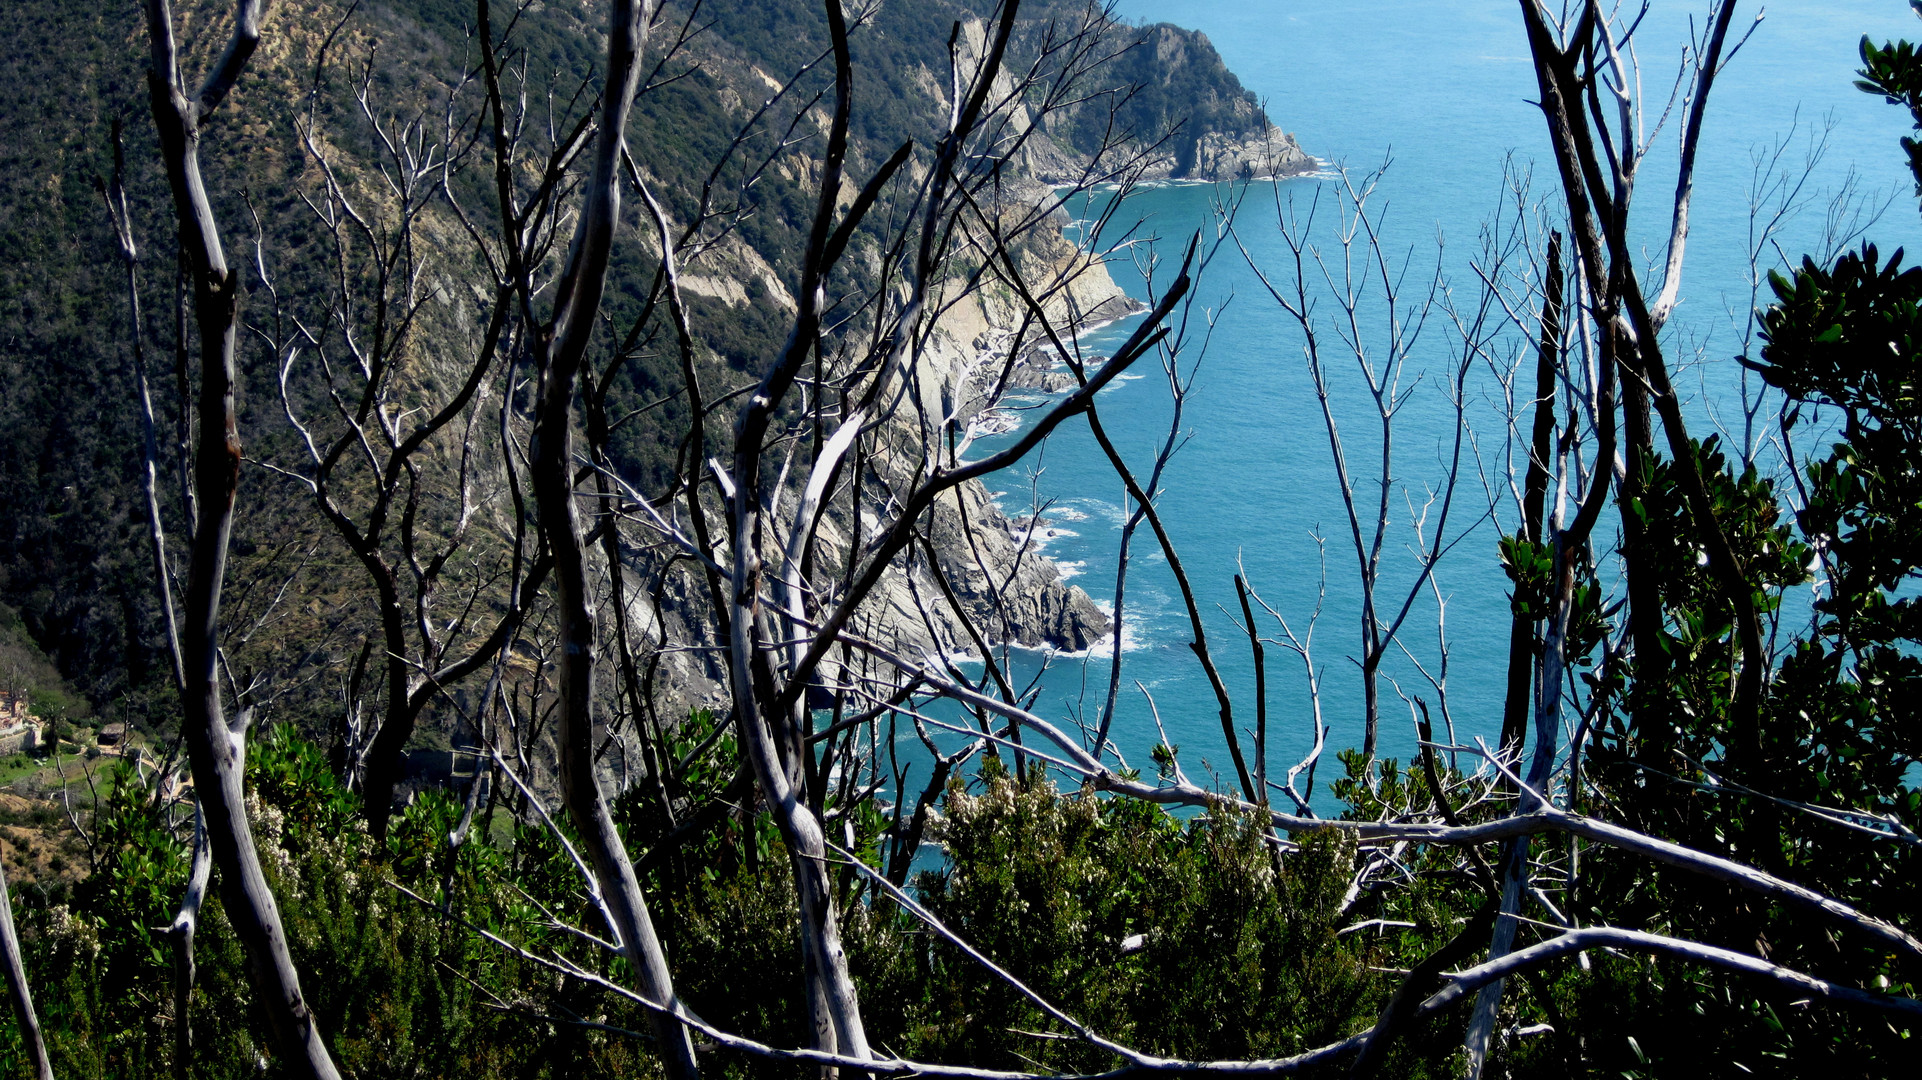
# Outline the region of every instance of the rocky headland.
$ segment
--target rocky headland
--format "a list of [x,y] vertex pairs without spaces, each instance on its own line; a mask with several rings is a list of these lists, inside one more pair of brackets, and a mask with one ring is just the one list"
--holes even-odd
[[[126,294],[92,178],[107,171],[111,132],[146,64],[118,16],[51,0],[16,0],[2,21],[62,47],[21,53],[20,88],[46,93],[47,123],[22,136],[0,176],[0,202],[16,248],[40,254],[0,275],[0,295],[20,317],[0,348],[17,423],[1,426],[0,501],[12,510],[11,531],[0,546],[0,599],[80,693],[107,701],[159,677],[162,633],[146,545],[128,543],[122,525],[145,515],[135,472],[91,467],[99,447],[142,446],[141,424],[126,386]],[[814,107],[804,92],[760,113],[790,73],[810,69],[818,90],[824,21],[813,6],[706,0],[701,32],[685,41],[632,121],[637,164],[679,229],[709,183],[728,189],[726,222],[688,243],[682,277],[699,378],[722,392],[750,383],[790,331],[804,223],[819,183]],[[222,221],[252,237],[280,283],[276,297],[248,269],[247,317],[267,321],[284,300],[289,317],[327,323],[332,285],[310,204],[321,183],[302,143],[281,121],[306,107],[329,27],[344,26],[330,56],[365,58],[385,108],[443,107],[461,83],[471,8],[419,0],[384,0],[349,20],[342,0],[281,0],[221,140],[223,159],[207,176]],[[1096,92],[1045,119],[1007,175],[1009,198],[1044,200],[1049,182],[1079,180],[1116,131],[1130,134],[1147,181],[1198,182],[1300,174],[1317,166],[1228,71],[1205,36],[1170,26],[1112,25]],[[972,484],[942,502],[929,526],[953,599],[912,559],[883,588],[890,632],[940,652],[975,651],[962,611],[988,642],[1081,651],[1111,632],[1098,604],[1064,578],[1029,534],[1029,509]],[[290,670],[276,713],[322,734],[359,704],[342,705],[341,678],[376,632],[358,595],[365,569],[282,474],[248,473],[235,526],[234,581],[284,582],[250,596],[303,595],[275,630],[236,646],[241,667]],[[889,0],[861,30],[857,97],[862,116],[848,154],[849,197],[905,141],[931,146],[948,112],[951,28],[986,14],[962,0]],[[979,432],[1014,420],[1003,398],[1068,391],[1074,380],[1047,343],[1014,339],[1022,315],[1005,297],[976,296],[947,308],[912,377],[936,421]],[[443,401],[477,355],[493,293],[456,210],[430,199],[417,220],[424,292],[397,398]],[[610,390],[609,462],[639,491],[664,491],[675,477],[688,415],[672,394],[684,382],[678,350],[651,346],[628,356]],[[691,644],[659,652],[662,709],[716,697],[705,585],[636,551],[627,595],[644,637]],[[1130,314],[1134,306],[1105,270],[1061,236],[1066,216],[1047,223],[1025,254],[1035,274],[1074,270],[1051,318],[1068,333]],[[590,86],[602,46],[579,5],[534,5],[515,33],[535,63],[530,86]],[[275,399],[281,373],[273,350],[248,347],[241,356],[250,461],[300,472],[305,454]],[[130,199],[146,252],[168,249],[173,209],[143,124],[127,126]],[[639,317],[652,278],[653,230],[644,213],[624,228],[609,318]],[[351,111],[327,117],[315,137],[341,176],[378,177],[375,144]],[[312,418],[332,416],[324,384],[304,356],[292,406]],[[468,549],[515,534],[511,499],[480,499],[489,527],[469,534]],[[143,309],[168,311],[172,280],[150,256],[140,284]],[[458,501],[425,501],[422,536],[453,532]],[[459,445],[433,449],[429,479],[441,483],[464,467]],[[740,129],[752,129],[731,173],[714,178],[716,156]],[[480,611],[503,603],[496,581],[460,579]],[[1081,8],[1040,2],[1023,8],[1035,27]],[[420,719],[421,733],[453,727],[454,711],[434,703]],[[481,459],[499,457],[491,421],[472,426]],[[294,579],[279,561],[293,537],[307,554]],[[826,523],[856,543],[854,514],[840,507]],[[187,405],[162,399],[160,423],[169,428]],[[179,499],[164,491],[166,517],[185,521]],[[381,206],[385,189],[369,180],[367,206]],[[863,507],[866,530],[890,507]]]

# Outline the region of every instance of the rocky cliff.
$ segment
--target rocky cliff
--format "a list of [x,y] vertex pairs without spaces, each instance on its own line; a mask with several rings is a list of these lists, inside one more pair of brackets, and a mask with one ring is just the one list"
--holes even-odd
[[1321,164],[1301,149],[1293,136],[1272,123],[1261,102],[1241,85],[1205,34],[1163,23],[1125,32],[1135,42],[1108,61],[1104,85],[1115,88],[1111,99],[1097,99],[1048,125],[1048,133],[1060,154],[1039,151],[1033,156],[1036,174],[1048,180],[1064,180],[1076,175],[1077,165],[1110,133],[1110,122],[1140,145],[1154,150],[1142,179],[1220,182],[1299,175],[1315,171]]
[[[123,117],[149,355],[168,365],[175,350],[171,267],[172,211],[145,119],[144,40],[134,15],[43,0],[16,0],[0,7],[0,26],[18,45],[0,57],[0,112],[32,122],[0,151],[0,235],[16,258],[0,271],[0,301],[15,317],[0,343],[0,601],[17,607],[32,638],[96,701],[116,700],[163,677],[150,555],[131,537],[144,512],[135,465],[142,435],[129,388],[126,299],[94,181],[111,168],[111,121]],[[676,56],[662,58],[629,136],[672,221],[686,223],[711,188],[727,224],[693,246],[685,280],[703,380],[727,393],[751,380],[785,336],[815,177],[815,92],[825,85],[823,21],[818,4],[707,0]],[[282,0],[273,6],[260,54],[222,113],[205,168],[256,326],[276,311],[248,247],[256,236],[293,315],[327,326],[325,235],[304,202],[319,184],[295,123],[307,111],[323,43],[334,62],[364,73],[380,116],[438,115],[466,69],[474,5],[466,0],[385,0],[359,5],[337,39],[327,36],[353,6],[337,0]],[[370,638],[361,571],[294,484],[256,468],[244,477],[233,567],[236,579],[269,581],[258,596],[300,595],[270,635],[255,635],[245,664],[290,672],[280,715],[322,725],[338,715],[342,671]],[[1117,40],[1105,85],[1142,87],[1123,99],[1121,121],[1142,145],[1158,147],[1150,177],[1217,179],[1295,171],[1312,165],[1230,75],[1204,37],[1169,27],[1109,27]],[[977,486],[955,493],[933,523],[961,605],[998,640],[1080,650],[1108,633],[1098,606],[1067,582]],[[991,14],[986,0],[890,0],[858,31],[857,123],[848,175],[865,178],[905,139],[928,148],[945,122],[949,30]],[[996,387],[1062,388],[1056,359],[1024,345],[1003,385],[1017,316],[1006,298],[983,295],[948,309],[915,374],[919,401],[962,425],[995,423]],[[430,299],[404,391],[436,400],[470,357],[486,292],[453,213],[436,204],[420,220]],[[689,422],[675,349],[636,348],[608,383],[608,412],[622,417],[608,451],[613,464],[642,491],[667,487]],[[518,69],[532,97],[589,84],[601,49],[594,5],[532,4],[517,23]],[[277,358],[247,338],[242,415],[250,462],[301,461],[276,399]],[[625,328],[649,309],[651,227],[637,214],[617,256],[606,305],[609,324]],[[1093,100],[1038,134],[1026,182],[1038,190],[1054,167],[1083,163],[1103,130]],[[378,178],[378,148],[345,96],[316,115],[341,172]],[[1061,297],[1063,323],[1120,315],[1127,303],[1099,264],[1088,264]],[[230,8],[213,0],[176,5],[195,48],[215,48]],[[807,68],[815,80],[758,121],[762,132],[730,149],[730,140],[790,73]],[[636,610],[658,628],[701,620],[671,583]],[[954,619],[901,619],[941,649],[969,647]],[[1067,0],[1031,0],[1022,10],[1036,24],[1083,10]],[[702,662],[676,653],[662,662],[698,698]],[[1057,235],[1026,256],[1060,269],[1079,258]],[[890,606],[905,613],[929,579],[890,581]],[[181,417],[181,403],[159,395],[163,439]],[[169,520],[186,520],[172,484],[161,494]],[[346,95],[347,67],[337,65],[323,93]],[[665,5],[664,26],[688,16],[685,3]],[[454,470],[463,459],[454,445],[435,468]],[[368,206],[385,198],[370,180]]]

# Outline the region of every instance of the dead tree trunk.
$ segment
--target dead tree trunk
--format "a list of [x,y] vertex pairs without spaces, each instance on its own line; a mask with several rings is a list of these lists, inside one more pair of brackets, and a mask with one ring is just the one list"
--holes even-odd
[[195,817],[195,833],[188,884],[174,920],[164,931],[173,941],[175,973],[175,1075],[183,1080],[191,1075],[192,1049],[192,1029],[190,1021],[191,995],[197,976],[197,968],[194,952],[194,938],[212,867],[211,851],[203,811],[196,804]]
[[128,300],[129,338],[141,416],[143,464],[142,485],[154,565],[156,595],[166,631],[171,669],[176,690],[184,688],[185,676],[163,519],[159,498],[159,456],[157,430],[146,357],[138,287],[138,253],[131,224],[124,187],[124,156],[119,118],[113,124],[113,170],[104,194],[115,233],[124,270]]
[[[648,0],[617,0],[611,13],[607,67],[593,164],[585,182],[584,201],[566,272],[558,285],[554,321],[535,343],[544,380],[533,439],[532,475],[540,522],[554,561],[562,642],[560,730],[562,786],[569,814],[585,842],[624,952],[637,973],[644,996],[665,1009],[678,1010],[667,962],[632,865],[594,770],[596,616],[589,590],[586,546],[574,494],[575,442],[572,408],[583,360],[597,321],[619,209],[619,168],[624,150],[624,134],[640,74],[639,60],[655,5]],[[653,1012],[653,1025],[666,1071],[675,1080],[694,1080],[699,1073],[688,1030],[666,1012]]]
[[[1721,62],[1734,0],[1717,0],[1696,64],[1697,86],[1690,98],[1664,287],[1652,306],[1644,295],[1628,233],[1630,200],[1642,154],[1633,88],[1638,78],[1624,63],[1612,17],[1598,3],[1585,3],[1571,26],[1558,25],[1539,0],[1523,0],[1521,5],[1553,150],[1600,349],[1594,417],[1598,438],[1593,467],[1577,518],[1566,530],[1546,529],[1553,554],[1552,587],[1536,679],[1536,743],[1519,812],[1534,812],[1545,798],[1556,749],[1569,651],[1566,638],[1576,574],[1593,561],[1587,551],[1590,533],[1610,490],[1616,446],[1615,380],[1618,370],[1625,397],[1630,450],[1623,514],[1639,678],[1643,648],[1659,654],[1661,615],[1642,555],[1641,536],[1626,500],[1637,493],[1642,466],[1653,449],[1645,408],[1652,404],[1660,418],[1711,573],[1732,607],[1741,662],[1733,704],[1730,758],[1745,763],[1759,750],[1756,720],[1764,664],[1756,607],[1741,564],[1714,512],[1661,354],[1658,332],[1676,300],[1686,235],[1693,166],[1703,109]],[[1527,871],[1526,840],[1517,838],[1504,852],[1504,891],[1489,958],[1496,962],[1509,952]],[[1498,980],[1479,991],[1466,1040],[1468,1078],[1481,1076],[1503,988]],[[1612,130],[1600,96],[1605,88],[1620,115]]]
[[[1549,243],[1544,284],[1544,298],[1539,335],[1529,457],[1526,467],[1521,515],[1515,539],[1531,544],[1541,543],[1545,525],[1543,518],[1554,450],[1556,392],[1561,355],[1564,274],[1561,257],[1561,233],[1553,233]],[[1531,708],[1535,695],[1534,668],[1539,649],[1537,635],[1541,612],[1516,613],[1512,620],[1506,699],[1500,745],[1505,752],[1518,752],[1526,739]]]
[[[158,487],[158,444],[138,293],[138,256],[124,186],[124,160],[119,118],[113,126],[113,173],[104,193],[124,266],[129,308],[129,334],[142,422],[144,467],[142,481],[156,581],[156,596],[163,618],[175,690],[184,697],[186,689],[185,669]],[[211,856],[203,814],[196,800],[194,841],[189,881],[174,921],[162,932],[172,939],[175,971],[175,1075],[184,1080],[191,1074],[192,1042],[189,1008],[196,975],[193,936],[211,872]],[[164,776],[156,776],[156,784],[165,783]]]
[[198,511],[182,632],[185,684],[182,695],[184,735],[214,859],[219,869],[225,911],[246,953],[252,983],[287,1066],[298,1075],[332,1080],[338,1075],[299,987],[276,904],[257,857],[242,794],[245,724],[235,730],[226,719],[216,676],[220,601],[241,461],[235,400],[238,276],[227,264],[198,160],[202,122],[216,110],[245,67],[259,41],[260,0],[239,0],[231,42],[197,93],[186,90],[180,73],[168,0],[147,0],[146,13],[151,46],[150,93],[161,152],[175,201],[180,246],[192,283],[201,354],[201,377],[194,487]]
[[46,1049],[25,972],[22,954],[12,915],[11,901],[4,874],[0,871],[0,960],[4,960],[7,985],[21,1030],[22,1040],[29,1054],[37,1080],[54,1080],[54,1074]]

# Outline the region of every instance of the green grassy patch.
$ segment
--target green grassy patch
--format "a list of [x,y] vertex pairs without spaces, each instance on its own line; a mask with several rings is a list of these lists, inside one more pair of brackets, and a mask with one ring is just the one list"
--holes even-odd
[[9,785],[21,778],[48,766],[48,762],[25,753],[16,753],[0,758],[0,786]]

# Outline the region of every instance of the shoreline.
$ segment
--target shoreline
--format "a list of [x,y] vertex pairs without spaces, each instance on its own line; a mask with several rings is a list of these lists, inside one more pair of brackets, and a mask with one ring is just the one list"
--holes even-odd
[[[1134,181],[1130,186],[1132,190],[1266,183],[1277,183],[1290,180],[1326,180],[1335,178],[1340,174],[1328,163],[1312,157],[1307,167],[1268,174],[1226,178],[1194,177],[1167,177]],[[1081,188],[1065,183],[1050,183],[1050,190],[1108,194],[1120,189],[1121,185],[1114,181],[1106,181]]]
[[[1002,404],[1008,397],[1024,392],[1051,398],[1072,390],[1071,377],[1064,369],[1066,362],[1052,347],[1045,344],[1029,345],[1014,363],[995,403],[971,400],[963,425],[963,437],[955,452],[961,460],[975,439],[991,437],[1019,430],[1020,424]],[[1120,291],[1116,293],[1090,310],[1097,312],[1119,300],[1126,310],[1108,317],[1093,317],[1081,322],[1071,334],[1070,341],[1077,343],[1106,328],[1149,311],[1152,307]],[[1005,360],[1007,353],[987,351],[989,359],[977,365],[967,378],[970,383],[995,360]],[[1109,357],[1098,355],[1084,358],[1090,366],[1104,364]]]

